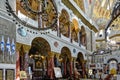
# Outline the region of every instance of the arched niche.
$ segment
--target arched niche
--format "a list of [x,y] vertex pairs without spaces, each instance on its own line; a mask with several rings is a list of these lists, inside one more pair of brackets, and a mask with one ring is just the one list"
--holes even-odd
[[116,61],[118,64],[118,60],[114,58],[112,58],[108,60],[107,63],[110,63],[110,61]]
[[82,53],[80,51],[77,56],[76,62],[77,61],[81,63],[84,61],[84,57]]
[[[52,65],[49,63],[48,64],[49,59],[48,61],[48,56],[52,55],[50,54],[51,52],[51,48],[48,42],[46,42],[48,41],[41,37],[37,37],[33,39],[31,45],[31,47],[29,51],[29,57],[30,55],[29,62],[29,66],[31,69],[32,73],[35,73],[33,74],[32,75],[34,80],[35,78],[38,79],[40,78],[38,77],[43,77],[45,75],[49,76],[47,74],[49,67],[48,69],[48,65]],[[46,69],[46,71],[43,70]]]
[[70,27],[70,23],[69,16],[68,12],[64,9],[62,9],[59,19],[59,26],[60,34],[65,35],[63,36],[69,37]]
[[63,76],[69,77],[71,73],[70,70],[71,72],[71,67],[70,69],[71,64],[72,56],[71,58],[71,53],[69,49],[70,48],[64,47],[63,47],[61,51],[61,52],[60,56],[59,56],[62,61],[61,63],[62,65],[60,66],[64,68],[65,69],[61,69],[63,73]]
[[109,70],[110,72],[108,73],[115,75],[113,74],[117,74],[118,66],[117,67],[118,63],[117,59],[113,58],[112,58],[108,60],[109,66]]
[[64,47],[63,47],[61,51],[61,53],[60,58],[67,59],[68,58],[70,62],[71,58],[71,53],[69,49],[70,48]]
[[33,39],[31,46],[31,48],[29,52],[29,55],[38,55],[38,54],[43,56],[47,56],[49,52],[50,54],[51,50],[49,43],[44,39],[40,37],[36,37],[38,38]]
[[87,72],[85,70],[85,61],[82,53],[80,51],[77,56],[76,63],[75,65],[82,78],[86,75],[83,73]]
[[80,30],[78,26],[79,26],[78,23],[79,22],[75,19],[72,20],[71,31],[71,36],[72,40],[76,41],[77,43],[78,41],[78,34],[79,30]]
[[80,32],[79,31],[80,43],[85,46],[86,46],[86,32],[84,26],[82,26]]

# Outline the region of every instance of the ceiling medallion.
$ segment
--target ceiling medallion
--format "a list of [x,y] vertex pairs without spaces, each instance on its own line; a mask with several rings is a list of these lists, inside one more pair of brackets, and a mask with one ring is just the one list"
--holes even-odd
[[59,45],[57,41],[55,41],[54,44],[55,47],[59,47],[57,46]]
[[[57,23],[57,20],[58,14],[56,5],[55,0],[20,0],[21,5],[22,4],[21,6],[25,12],[26,12],[37,17],[37,18],[38,19],[34,20],[38,22],[38,26],[36,27],[27,23],[26,21],[21,20],[18,16],[18,14],[17,16],[15,11],[14,11],[9,3],[9,0],[6,0],[6,8],[9,15],[10,16],[12,16],[16,19],[12,20],[15,21],[27,27],[39,30],[45,30],[50,29],[54,27],[56,27]],[[33,1],[37,3],[33,4],[38,7],[35,9],[34,8],[32,5],[33,5],[32,2]]]
[[73,49],[73,53],[76,53],[76,49]]

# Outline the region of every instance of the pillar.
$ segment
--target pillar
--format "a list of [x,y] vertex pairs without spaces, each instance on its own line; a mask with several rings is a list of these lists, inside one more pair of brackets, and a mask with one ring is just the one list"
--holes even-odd
[[58,12],[58,16],[57,19],[58,17],[57,22],[57,36],[60,36],[59,24],[59,20],[60,14]]

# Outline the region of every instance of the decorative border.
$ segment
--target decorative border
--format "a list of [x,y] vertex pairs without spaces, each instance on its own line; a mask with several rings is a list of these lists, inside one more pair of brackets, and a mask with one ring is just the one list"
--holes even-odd
[[14,79],[15,75],[15,70],[13,69],[6,69],[5,72],[6,75],[5,80],[15,80],[15,77]]

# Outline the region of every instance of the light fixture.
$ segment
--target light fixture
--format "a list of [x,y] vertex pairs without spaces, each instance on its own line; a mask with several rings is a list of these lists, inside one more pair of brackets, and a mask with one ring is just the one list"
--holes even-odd
[[9,15],[13,16],[16,21],[25,26],[33,29],[40,30],[45,30],[50,29],[54,27],[56,27],[58,14],[56,5],[55,0],[35,0],[38,1],[39,5],[38,3],[39,8],[41,5],[41,8],[37,10],[34,10],[33,7],[30,6],[30,2],[28,2],[33,0],[23,0],[19,1],[24,5],[21,6],[25,11],[30,13],[31,14],[38,16],[39,20],[38,18],[38,27],[37,28],[32,25],[28,24],[25,23],[27,22],[22,20],[16,15],[15,10],[14,12],[10,4],[9,3],[10,0],[6,0],[5,5],[6,3],[6,8]]

